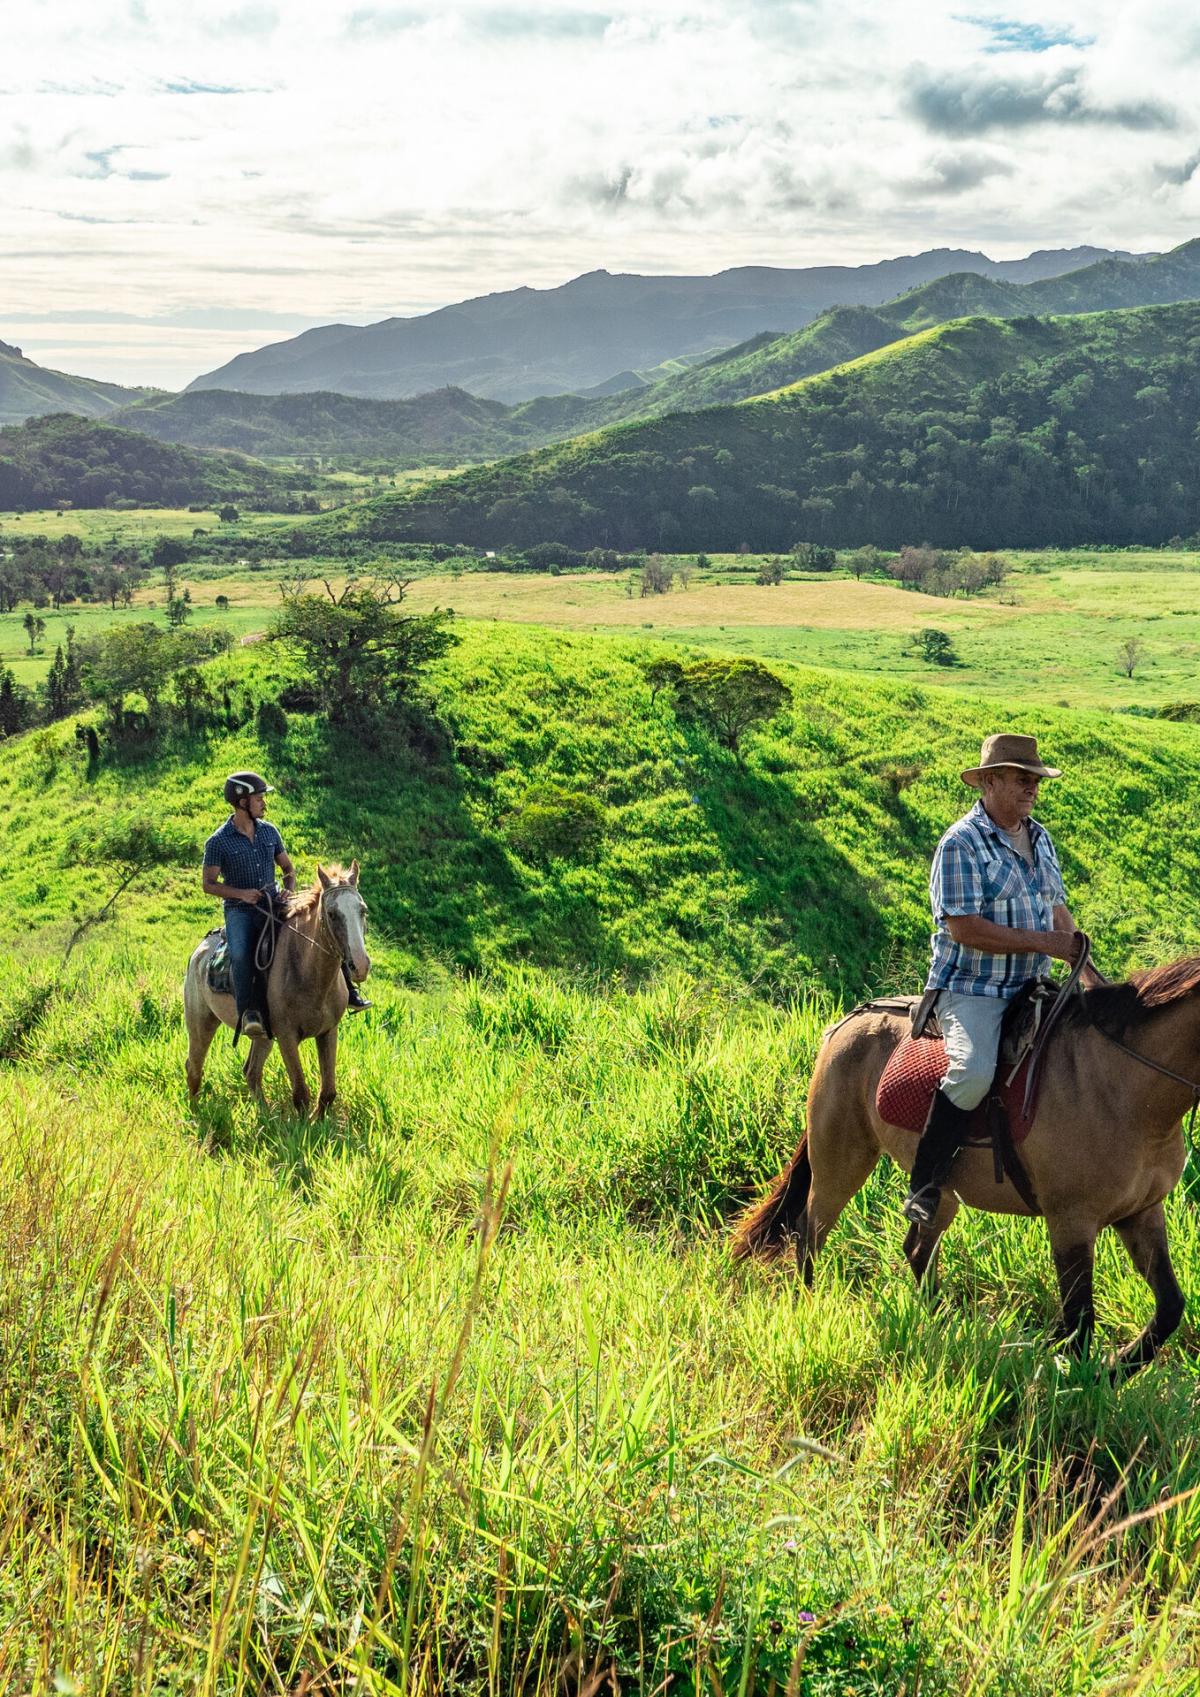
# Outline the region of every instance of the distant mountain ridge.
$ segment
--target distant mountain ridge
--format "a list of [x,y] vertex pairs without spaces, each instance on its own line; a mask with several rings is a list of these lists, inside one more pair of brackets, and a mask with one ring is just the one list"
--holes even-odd
[[194,391],[156,398],[120,413],[119,422],[164,439],[267,455],[310,453],[375,457],[400,465],[453,465],[510,454],[616,424],[743,400],[832,368],[933,325],[974,314],[1010,319],[1032,314],[1071,313],[1200,298],[1200,243],[1197,239],[1163,255],[1137,261],[1102,261],[1058,278],[1017,285],[964,273],[934,280],[878,308],[838,305],[800,330],[779,336],[768,331],[652,384],[598,396],[545,396],[510,407],[451,388],[401,401],[375,401],[329,394],[260,397],[221,391]]
[[70,375],[42,367],[27,358],[19,347],[0,341],[0,426],[24,423],[28,418],[63,412],[94,418],[104,417],[119,407],[129,405],[156,392],[149,388],[131,388],[112,383]]
[[919,332],[836,368],[741,402],[632,423],[460,473],[407,494],[374,499],[314,526],[367,541],[452,541],[488,547],[556,542],[579,548],[786,549],[798,540],[892,546],[923,539],[940,546],[1042,546],[1104,541],[1153,543],[1200,533],[1200,484],[1194,474],[1194,446],[1200,415],[1193,349],[1200,343],[1200,300],[1179,304],[1057,317],[968,317]]
[[552,289],[520,288],[479,297],[412,318],[391,318],[363,327],[333,324],[239,356],[188,385],[189,391],[217,389],[264,394],[328,391],[377,399],[401,399],[450,386],[509,403],[609,384],[615,373],[636,372],[671,358],[696,355],[735,345],[768,328],[777,333],[801,328],[833,305],[876,305],[946,274],[964,272],[1015,284],[1046,280],[1101,260],[1134,261],[1138,256],[1085,247],[1037,252],[1017,261],[993,261],[982,253],[944,248],[865,265],[802,268],[738,267],[710,276],[649,276],[593,271]]

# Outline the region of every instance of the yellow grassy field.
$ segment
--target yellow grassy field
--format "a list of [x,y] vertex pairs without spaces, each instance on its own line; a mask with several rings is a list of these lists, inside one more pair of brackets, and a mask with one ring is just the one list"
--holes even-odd
[[765,588],[753,584],[703,583],[653,598],[627,597],[624,575],[489,574],[420,578],[410,586],[406,602],[415,612],[449,606],[462,616],[568,626],[589,624],[638,629],[651,622],[657,629],[705,626],[798,626],[814,629],[907,631],[934,607],[939,625],[952,628],[963,623],[1014,617],[1015,608],[985,601],[935,602],[889,585],[845,579],[793,582]]

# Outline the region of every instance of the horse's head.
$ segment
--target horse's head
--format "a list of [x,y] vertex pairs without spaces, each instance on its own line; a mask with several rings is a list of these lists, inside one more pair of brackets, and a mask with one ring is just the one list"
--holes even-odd
[[358,891],[359,865],[355,859],[348,873],[336,867],[331,875],[318,865],[317,872],[321,890],[321,905],[322,917],[355,981],[362,982],[370,971],[370,960],[365,948],[364,936],[367,908]]

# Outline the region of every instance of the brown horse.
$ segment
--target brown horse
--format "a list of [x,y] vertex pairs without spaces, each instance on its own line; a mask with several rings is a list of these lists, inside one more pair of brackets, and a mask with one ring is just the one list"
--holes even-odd
[[[1075,1000],[1046,1047],[1036,1117],[1020,1152],[1048,1231],[1060,1289],[1065,1329],[1076,1348],[1086,1349],[1094,1326],[1093,1283],[1094,1246],[1101,1228],[1113,1226],[1156,1299],[1152,1322],[1117,1358],[1126,1370],[1148,1363],[1182,1319],[1184,1300],[1171,1265],[1162,1203],[1183,1172],[1186,1155],[1180,1122],[1200,1090],[1200,964],[1189,958],[1086,993]],[[839,1216],[885,1154],[909,1171],[918,1139],[881,1121],[874,1103],[883,1067],[908,1025],[899,1015],[863,1011],[828,1029],[811,1078],[806,1136],[766,1197],[743,1213],[735,1226],[732,1254],[777,1258],[794,1242],[800,1270],[811,1284],[813,1261]],[[990,1149],[967,1148],[959,1155],[932,1228],[910,1227],[903,1251],[919,1282],[931,1268],[939,1242],[961,1203],[990,1212],[1029,1215],[1031,1211],[1007,1178],[997,1185]]]
[[[311,1100],[299,1053],[299,1042],[312,1037],[317,1048],[321,1083],[316,1115],[324,1116],[336,1095],[337,1026],[349,1002],[341,967],[345,960],[356,983],[363,981],[371,969],[363,938],[366,907],[357,890],[359,870],[356,859],[347,874],[341,867],[317,868],[317,880],[309,890],[286,897],[267,985],[267,1010],[271,1029],[291,1081],[293,1105],[298,1113],[307,1113]],[[191,955],[184,983],[184,1005],[189,1044],[186,1072],[190,1096],[194,1100],[199,1092],[206,1055],[220,1023],[236,1028],[236,1007],[232,995],[215,993],[208,987],[208,964],[217,942],[212,934]],[[273,1038],[253,1038],[242,1070],[252,1094],[261,1095],[263,1070]]]

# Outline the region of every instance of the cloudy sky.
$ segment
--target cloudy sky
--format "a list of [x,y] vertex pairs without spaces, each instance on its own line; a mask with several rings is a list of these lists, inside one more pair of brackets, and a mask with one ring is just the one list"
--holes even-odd
[[318,322],[367,322],[521,284],[552,287],[583,271],[712,272],[733,264],[857,263],[938,246],[980,248],[999,258],[1075,243],[1160,250],[1200,233],[1200,128],[1195,90],[1200,60],[1200,15],[1177,0],[956,7],[926,0],[641,0],[449,5],[357,0],[55,0],[53,7],[9,3],[0,62],[0,187],[4,224],[0,335],[43,364],[122,381],[178,386],[234,355]]

